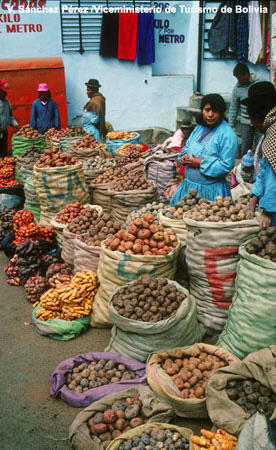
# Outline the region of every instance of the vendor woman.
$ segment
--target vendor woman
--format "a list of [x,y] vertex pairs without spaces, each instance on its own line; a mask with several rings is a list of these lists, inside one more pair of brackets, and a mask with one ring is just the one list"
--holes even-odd
[[246,106],[251,122],[258,130],[264,133],[264,138],[261,144],[261,150],[263,157],[260,161],[260,171],[257,176],[255,183],[251,186],[251,199],[249,203],[248,208],[254,211],[258,202],[263,211],[257,218],[260,224],[260,229],[276,225],[276,92],[273,84],[269,82],[265,81],[251,86],[248,92],[248,98],[241,102]]
[[105,137],[106,133],[105,118],[105,98],[99,91],[99,87],[101,87],[98,80],[94,79],[89,79],[87,83],[85,83],[87,87],[87,95],[90,100],[86,104],[84,107],[82,121],[82,127],[86,133],[93,133],[96,140],[101,142]]
[[210,94],[203,97],[201,104],[201,115],[199,121],[199,125],[195,128],[178,158],[179,165],[185,166],[185,178],[178,188],[170,203],[172,207],[188,193],[190,188],[194,188],[203,198],[214,201],[217,196],[227,197],[231,195],[228,183],[225,176],[233,169],[238,145],[238,138],[232,129],[224,119],[224,115],[226,108],[225,102],[221,96],[217,94]]

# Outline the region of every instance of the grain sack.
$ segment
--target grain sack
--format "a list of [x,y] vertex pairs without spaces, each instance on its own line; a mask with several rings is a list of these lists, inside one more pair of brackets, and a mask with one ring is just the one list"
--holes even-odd
[[107,147],[105,144],[99,143],[99,146],[95,148],[80,148],[82,149],[75,148],[71,146],[71,152],[72,156],[76,157],[78,160],[84,162],[92,158],[105,153],[107,151]]
[[269,423],[269,419],[262,414],[256,413],[248,420],[246,422],[242,428],[239,436],[237,445],[235,450],[275,450],[276,441],[271,432],[273,429],[273,424]]
[[129,132],[134,135],[135,135],[135,137],[128,139],[117,139],[113,140],[109,139],[106,139],[106,143],[108,150],[109,153],[113,156],[114,156],[114,151],[122,146],[122,145],[127,144],[139,144],[141,140],[140,137],[139,133],[130,131],[132,132]]
[[[74,264],[74,273],[85,270],[93,270],[96,274],[97,270],[100,256],[101,247],[97,247],[92,245],[88,245],[77,237],[75,237],[74,242],[74,256],[73,260]],[[89,236],[87,233],[87,237]]]
[[128,215],[133,211],[140,209],[148,203],[152,203],[154,201],[158,199],[157,189],[155,185],[145,190],[133,190],[121,192],[117,192],[109,189],[108,193],[110,197],[111,203],[111,213],[112,219],[118,221],[122,224],[126,222]]
[[[65,226],[62,231],[62,249],[61,256],[62,258],[69,266],[74,267],[74,259],[75,241],[74,241],[77,236],[76,234],[69,231],[67,227],[68,226]],[[101,207],[97,205],[85,205],[86,208],[95,209],[97,210],[99,216],[103,214],[101,213],[103,212]],[[56,224],[61,225],[56,222],[50,222],[56,225]]]
[[224,223],[199,222],[183,217],[188,231],[187,235],[186,258],[188,268],[190,284],[190,294],[195,298],[198,312],[198,320],[205,326],[214,330],[221,331],[228,317],[228,309],[231,304],[234,291],[237,264],[239,259],[238,249],[241,244],[258,233],[259,229],[259,225],[256,219]]
[[[59,147],[60,151],[64,152],[69,153],[71,154],[72,150],[71,151],[71,146],[79,140],[80,140],[85,136],[83,135],[79,135],[75,136],[66,136],[60,137],[59,142]],[[94,134],[90,135],[88,136],[94,136],[92,135]]]
[[[113,352],[136,359],[140,361],[146,361],[150,353],[165,348],[169,349],[178,346],[192,345],[200,340],[202,336],[196,316],[196,306],[195,301],[190,299],[188,291],[175,282],[169,280],[169,284],[174,285],[178,291],[186,295],[186,299],[181,304],[173,316],[155,323],[129,319],[120,315],[113,305],[111,300],[109,306],[109,318],[113,324],[110,343],[105,350]],[[120,288],[118,288],[114,293],[113,297]]]
[[40,217],[41,224],[50,224],[51,219],[62,209],[68,204],[77,201],[84,204],[89,202],[89,196],[84,179],[84,176],[82,168],[82,162],[73,166],[42,168],[38,168],[34,165],[33,177],[36,191],[40,201],[41,216]]
[[179,220],[171,219],[163,215],[161,211],[160,211],[158,215],[159,221],[162,226],[166,229],[173,229],[181,243],[182,246],[185,246],[186,244],[187,228],[183,219]]
[[250,191],[252,184],[246,182],[242,182],[232,189],[231,190],[231,194],[233,201],[236,201],[241,197],[245,195],[250,194]]
[[193,434],[192,430],[182,427],[170,424],[158,423],[157,421],[152,423],[148,423],[135,428],[128,431],[124,433],[120,436],[112,441],[107,448],[107,450],[118,450],[120,447],[120,445],[125,443],[125,441],[129,440],[136,436],[140,436],[147,430],[153,429],[164,430],[171,430],[179,434],[190,442],[191,437]]
[[193,351],[205,352],[218,357],[231,364],[238,361],[238,360],[235,356],[221,348],[208,344],[198,343],[188,347],[180,347],[169,350],[158,351],[149,356],[146,368],[148,383],[151,388],[154,392],[171,406],[176,414],[181,417],[198,418],[208,417],[206,406],[206,395],[203,399],[197,398],[191,398],[185,399],[181,396],[181,392],[177,387],[170,377],[160,365],[160,360],[164,361],[169,358],[181,358],[192,355]]
[[21,171],[20,169],[23,184],[25,184],[27,179],[30,177],[32,177],[33,171],[33,170],[26,169],[25,167],[21,166]]
[[35,221],[37,224],[40,220],[40,202],[37,194],[35,188],[33,178],[32,176],[28,176],[29,177],[25,178],[25,174],[27,177],[27,174],[23,172],[21,173],[24,173],[24,190],[25,200],[24,209],[27,209],[33,213]]
[[36,148],[38,152],[43,152],[46,146],[45,139],[43,135],[36,138],[27,138],[20,136],[13,136],[12,139],[12,156],[15,158],[24,154],[26,150],[28,150],[34,147]]
[[101,248],[100,258],[97,273],[100,283],[100,287],[94,299],[93,308],[91,319],[91,326],[96,327],[110,327],[111,323],[109,317],[108,303],[116,288],[122,286],[130,281],[135,280],[140,276],[146,274],[153,278],[161,277],[173,279],[176,271],[176,262],[180,246],[180,244],[170,253],[165,256],[155,256],[133,255],[110,250],[106,248],[103,241]]
[[89,188],[90,196],[90,202],[94,204],[100,205],[102,208],[104,213],[111,213],[111,201],[109,193],[109,183],[99,184],[93,184],[93,181],[90,185],[90,190]]
[[146,158],[144,162],[146,175],[147,179],[154,182],[157,186],[159,197],[162,202],[167,203],[168,201],[164,193],[164,190],[167,184],[171,179],[175,178],[177,173],[176,168],[175,162],[179,154],[178,152],[171,154],[164,154],[163,150],[158,150],[152,155]]
[[222,332],[219,338],[218,345],[230,351],[242,359],[250,353],[271,345],[276,342],[276,328],[275,324],[276,308],[276,263],[253,254],[247,253],[245,244],[240,247],[239,252],[241,258],[238,265],[233,302],[230,308],[228,319]]
[[138,386],[121,391],[113,393],[106,396],[100,400],[92,404],[80,412],[76,417],[69,429],[69,436],[73,450],[105,450],[99,438],[95,436],[91,436],[87,423],[89,419],[93,417],[98,412],[103,412],[107,409],[110,409],[114,403],[122,401],[138,393],[142,403],[141,409],[143,414],[148,420],[148,422],[170,422],[173,417],[172,409],[163,401],[157,398],[151,390],[147,387],[142,386]]
[[[222,427],[231,434],[238,435],[246,421],[250,418],[250,414],[233,401],[229,399],[226,388],[228,382],[234,380],[245,380],[249,379],[257,381],[274,393],[276,395],[276,347],[275,345],[250,354],[242,361],[232,364],[228,367],[221,368],[212,375],[207,385],[207,407],[209,416],[214,425],[218,427]],[[276,418],[276,409],[275,407],[271,419]]]

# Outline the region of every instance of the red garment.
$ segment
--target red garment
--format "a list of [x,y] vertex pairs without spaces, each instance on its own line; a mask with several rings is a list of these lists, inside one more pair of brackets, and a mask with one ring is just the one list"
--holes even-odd
[[138,13],[126,12],[124,13],[119,13],[119,24],[118,47],[118,58],[126,60],[136,60],[137,40],[137,35]]

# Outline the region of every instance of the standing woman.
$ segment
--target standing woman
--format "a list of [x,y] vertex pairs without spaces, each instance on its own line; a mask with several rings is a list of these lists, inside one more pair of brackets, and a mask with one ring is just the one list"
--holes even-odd
[[38,99],[35,100],[32,105],[31,111],[30,126],[38,131],[39,133],[44,134],[48,130],[52,128],[59,129],[61,125],[60,120],[57,104],[51,97],[51,94],[48,87],[47,83],[40,83],[37,90],[38,92]]
[[84,107],[82,125],[83,128],[86,133],[93,133],[96,140],[100,142],[104,140],[107,131],[105,124],[105,98],[99,91],[99,87],[101,87],[98,80],[94,79],[89,79],[87,83],[85,83],[87,87],[87,95],[90,100],[86,104]]
[[276,225],[276,92],[273,84],[269,82],[265,81],[257,83],[249,88],[248,94],[248,98],[242,102],[247,108],[250,119],[253,125],[260,131],[264,133],[264,137],[261,143],[261,150],[263,157],[260,161],[260,169],[255,182],[251,188],[251,199],[248,206],[250,210],[255,211],[257,202],[259,202],[259,207],[263,209],[263,213],[257,217],[261,229]]
[[203,198],[214,201],[217,196],[227,197],[231,195],[228,183],[225,176],[233,169],[238,145],[238,138],[224,118],[226,107],[224,100],[219,94],[210,94],[203,97],[201,104],[201,115],[199,121],[199,125],[195,128],[178,158],[178,162],[180,166],[185,166],[185,178],[178,188],[170,203],[172,207],[188,193],[191,188],[195,189]]

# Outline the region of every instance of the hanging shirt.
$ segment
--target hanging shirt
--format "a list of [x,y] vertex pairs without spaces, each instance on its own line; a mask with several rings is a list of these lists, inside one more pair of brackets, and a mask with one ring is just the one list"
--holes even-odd
[[[239,62],[246,62],[248,57],[248,35],[249,31],[248,26],[248,13],[245,12],[241,12],[237,14],[237,58]],[[248,4],[247,0],[240,0],[235,3],[243,8],[247,8]]]
[[61,125],[60,120],[57,104],[54,99],[49,99],[44,106],[39,98],[33,102],[31,110],[30,126],[38,131],[39,133],[44,134],[48,130],[52,128],[59,129]]
[[249,38],[248,61],[254,64],[256,63],[259,57],[260,53],[262,49],[262,40],[261,21],[259,9],[259,1],[250,1],[249,7],[253,7],[253,12],[249,12]]
[[126,13],[119,13],[119,23],[118,46],[118,58],[125,60],[136,60],[137,42],[137,32],[138,14],[136,13],[128,12]]
[[153,12],[149,13],[144,13],[140,12],[138,15],[138,19],[137,42],[137,60],[140,65],[146,64],[150,64],[155,62],[155,58],[154,35],[154,16]]
[[199,169],[192,169],[185,165],[185,178],[179,187],[175,195],[171,200],[170,205],[173,206],[179,201],[188,193],[190,188],[194,188],[203,198],[213,201],[219,195],[223,197],[227,196],[231,196],[229,186],[225,178],[228,173],[233,169],[238,145],[238,138],[226,121],[224,119],[216,128],[211,129],[202,125],[197,126],[189,138],[183,150],[178,157],[178,163],[182,166],[180,159],[185,154],[192,158],[192,154],[202,159]]
[[119,13],[111,13],[103,13],[102,18],[101,34],[100,49],[100,55],[106,57],[111,57],[118,58],[118,40],[119,18]]

